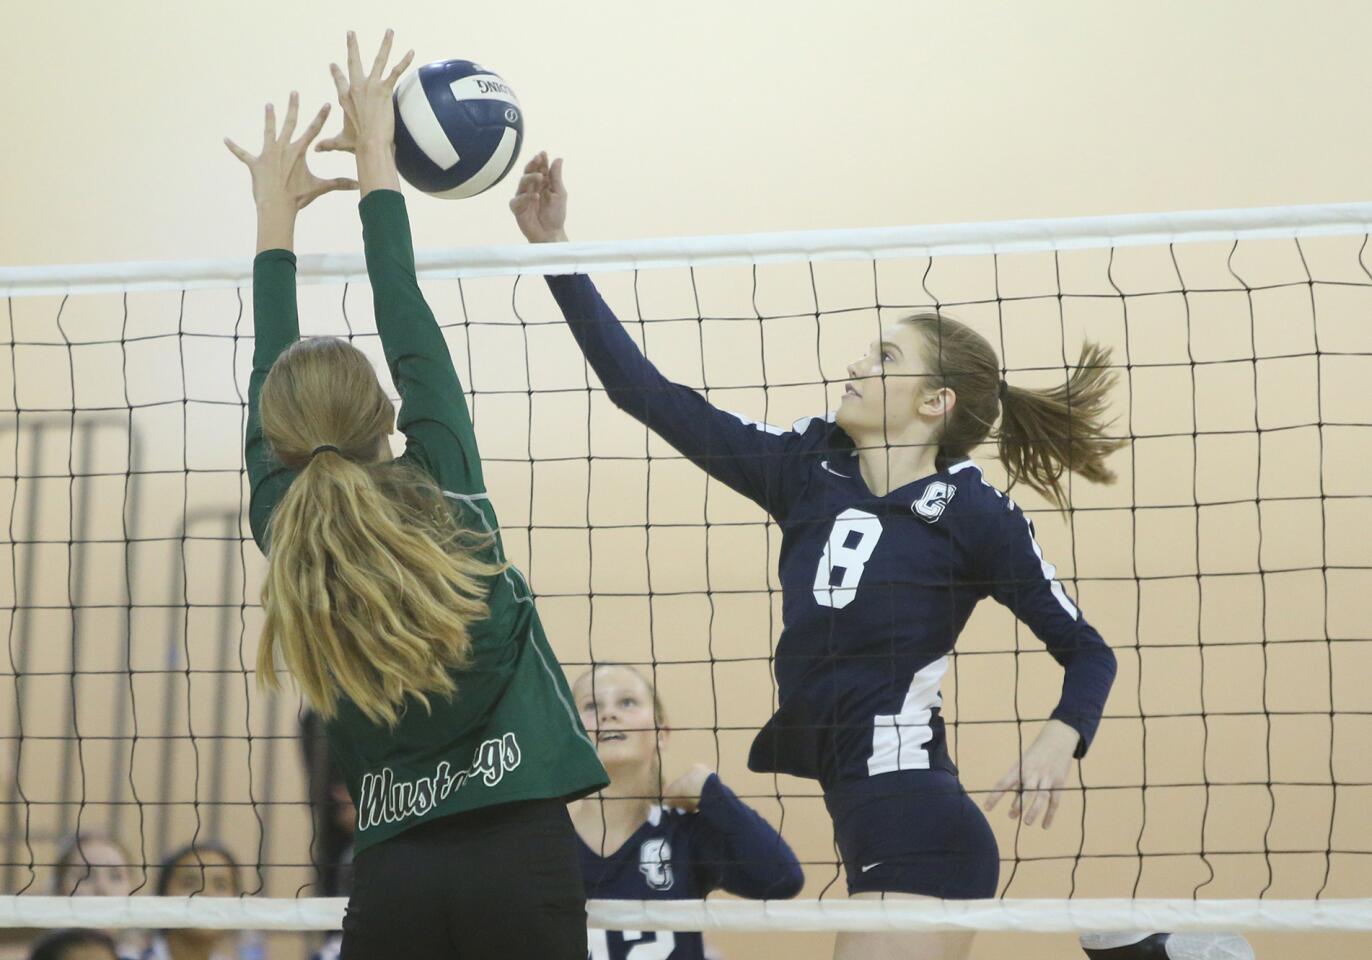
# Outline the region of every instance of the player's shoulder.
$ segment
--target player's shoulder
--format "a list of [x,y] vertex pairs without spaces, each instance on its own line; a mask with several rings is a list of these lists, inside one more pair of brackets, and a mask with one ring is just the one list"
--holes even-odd
[[682,826],[689,823],[694,816],[694,812],[674,807],[669,804],[663,803],[654,805],[649,809],[647,824],[650,832],[669,833]]
[[814,460],[840,458],[854,455],[853,443],[835,421],[835,413],[831,411],[824,414],[804,417],[794,422],[788,432],[791,439],[791,453],[803,459],[813,456]]
[[665,803],[653,806],[648,819],[648,834],[685,844],[684,849],[691,849],[702,833],[708,834],[713,832],[710,822],[710,818],[703,816],[698,808],[686,810]]
[[829,440],[838,428],[835,421],[835,411],[829,411],[823,414],[803,417],[795,421],[790,428],[790,432],[802,438],[807,438],[816,442]]
[[686,811],[664,803],[651,806],[641,834],[643,840],[650,848],[657,849],[656,845],[667,844],[662,852],[670,852],[674,847],[686,844],[680,848],[687,850],[690,846],[689,837],[694,833],[699,816],[693,811]]
[[937,510],[950,521],[959,525],[994,526],[1016,515],[1020,511],[1014,500],[985,477],[982,467],[970,458],[946,467],[935,480],[926,486],[914,508],[919,516]]
[[826,443],[836,431],[841,432],[835,423],[835,413],[831,411],[820,415],[802,417],[787,427],[752,418],[734,411],[728,411],[730,415],[747,425],[761,432],[783,438],[802,447],[809,446],[817,447]]

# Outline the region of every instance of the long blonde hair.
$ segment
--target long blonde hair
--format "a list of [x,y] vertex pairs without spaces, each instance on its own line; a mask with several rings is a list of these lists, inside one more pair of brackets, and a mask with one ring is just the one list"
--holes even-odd
[[283,466],[300,471],[274,511],[269,528],[269,570],[261,593],[265,616],[257,667],[261,685],[278,689],[277,652],[311,706],[327,719],[336,716],[340,698],[349,699],[370,721],[394,728],[411,696],[429,709],[432,694],[451,699],[458,691],[452,672],[471,664],[469,625],[489,616],[486,578],[502,568],[481,556],[491,539],[459,527],[434,481],[420,469],[379,459],[379,452],[394,423],[394,410],[366,356],[342,339],[320,338],[298,342],[278,357],[262,388],[260,406],[264,435]]
[[943,385],[954,390],[958,398],[939,438],[939,459],[950,461],[964,458],[991,434],[999,413],[1000,427],[994,436],[1012,485],[1020,479],[1062,509],[1068,503],[1063,474],[1071,470],[1093,483],[1111,484],[1117,478],[1104,462],[1111,453],[1127,444],[1127,439],[1108,436],[1109,393],[1116,379],[1109,349],[1090,342],[1083,343],[1077,364],[1062,385],[1042,390],[1008,385],[1002,379],[999,360],[992,345],[971,327],[940,313],[920,313],[902,319],[923,333],[925,363]]

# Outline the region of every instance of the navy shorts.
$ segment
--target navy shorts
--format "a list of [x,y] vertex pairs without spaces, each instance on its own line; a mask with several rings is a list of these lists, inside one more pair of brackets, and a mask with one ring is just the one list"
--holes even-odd
[[870,892],[900,892],[947,899],[976,899],[996,896],[999,871],[998,846],[988,821],[953,774],[940,770],[917,770],[882,774],[861,780],[841,781],[825,788],[825,801],[833,822],[836,842],[845,868],[849,893]]

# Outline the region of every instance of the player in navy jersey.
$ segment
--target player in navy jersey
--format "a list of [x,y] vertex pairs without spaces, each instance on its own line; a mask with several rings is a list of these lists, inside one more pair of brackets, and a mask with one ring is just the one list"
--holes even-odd
[[[1010,793],[1010,817],[1051,825],[1073,760],[1084,756],[1097,729],[1116,670],[1115,657],[1063,587],[1035,539],[1034,525],[1010,497],[987,482],[969,452],[992,437],[1009,476],[1065,508],[1067,472],[1104,484],[1115,480],[1105,461],[1125,441],[1108,436],[1105,416],[1113,377],[1109,351],[1087,343],[1066,384],[1046,390],[1008,385],[993,346],[971,328],[939,313],[917,313],[888,326],[853,365],[837,412],[783,429],[714,408],[694,390],[668,381],[647,361],[585,275],[548,276],[548,285],[581,349],[613,401],[714,477],[766,509],[783,531],[778,570],[783,589],[783,630],[775,651],[778,708],[751,745],[750,768],[817,779],[822,786],[852,897],[986,898],[997,892],[999,857],[991,827],[961,786],[947,750],[939,688],[956,640],[978,602],[990,595],[1032,629],[1065,672],[1061,696],[1047,723],[986,797],[987,811]],[[559,161],[540,153],[527,165],[511,207],[521,230],[531,242],[564,241],[567,194]],[[951,960],[970,953],[971,933],[840,933],[835,958]]]
[[[1033,525],[1012,499],[986,482],[969,454],[1001,419],[997,440],[1008,473],[1062,504],[1066,470],[1103,483],[1114,479],[1103,461],[1121,443],[1107,436],[1102,418],[1112,377],[1108,352],[1088,345],[1067,386],[1043,392],[1006,385],[993,347],[972,329],[939,314],[920,314],[892,324],[851,367],[839,411],[782,429],[716,409],[694,390],[669,382],[646,360],[585,275],[548,277],[549,286],[584,354],[613,401],[713,476],[766,509],[783,531],[778,570],[783,589],[783,630],[776,649],[777,710],[751,745],[749,767],[817,779],[823,788],[852,897],[985,898],[997,891],[999,856],[990,825],[959,783],[945,744],[939,687],[956,639],[979,600],[991,595],[1031,628],[1065,670],[1062,696],[1038,736],[995,786],[986,807],[1012,792],[1011,815],[1050,825],[1073,760],[1089,748],[1115,674],[1115,657],[1063,588],[1035,540]],[[563,240],[567,196],[560,165],[540,153],[527,167],[511,206],[522,232],[531,242]],[[970,952],[971,933],[841,934],[836,939],[835,958],[959,958]]]
[[[598,754],[612,781],[600,794],[577,802],[572,806],[572,820],[579,836],[583,875],[588,899],[674,900],[697,899],[718,888],[748,898],[790,898],[800,892],[804,879],[800,864],[787,844],[764,819],[735,796],[708,767],[699,764],[664,788],[660,757],[669,735],[666,714],[654,688],[640,672],[623,665],[602,665],[580,676],[571,688],[583,723],[596,740]],[[704,960],[703,936],[697,932],[590,930],[588,939],[590,960]]]

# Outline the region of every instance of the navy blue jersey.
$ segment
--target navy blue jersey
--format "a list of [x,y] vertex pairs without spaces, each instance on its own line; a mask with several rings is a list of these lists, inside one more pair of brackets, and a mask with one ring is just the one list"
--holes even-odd
[[548,283],[579,345],[613,401],[710,474],[766,509],[782,529],[779,575],[783,590],[783,628],[775,653],[778,707],[752,744],[749,768],[818,779],[824,784],[894,771],[933,768],[956,772],[946,749],[939,688],[956,640],[977,603],[989,595],[1006,606],[1035,633],[1065,670],[1062,695],[1052,715],[1080,733],[1077,756],[1083,755],[1096,731],[1115,672],[1115,657],[1063,588],[1035,540],[1033,524],[1009,497],[986,482],[977,466],[967,459],[876,497],[862,480],[852,440],[826,417],[803,420],[787,431],[714,408],[693,389],[669,382],[646,360],[586,276],[548,277]]
[[[767,899],[795,897],[804,883],[800,864],[788,845],[765,820],[733,794],[714,774],[710,776],[702,789],[698,810],[689,813],[654,805],[646,822],[617,850],[602,858],[583,842],[578,842],[587,899],[670,900],[700,899],[717,888],[746,898]],[[588,930],[589,960],[703,960],[703,940],[699,932],[593,930]]]

